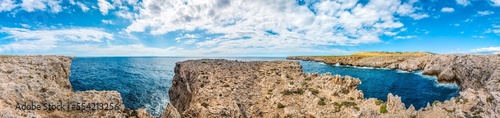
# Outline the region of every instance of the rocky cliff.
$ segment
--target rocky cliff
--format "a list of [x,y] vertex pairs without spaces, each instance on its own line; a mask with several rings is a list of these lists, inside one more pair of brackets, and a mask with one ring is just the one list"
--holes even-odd
[[413,106],[407,109],[401,101],[400,97],[389,94],[387,102],[383,102],[372,98],[365,99],[361,91],[356,89],[361,80],[352,77],[326,74],[304,74],[299,63],[290,61],[254,62],[243,62],[223,60],[192,60],[176,63],[173,84],[169,91],[170,103],[164,111],[163,117],[171,118],[188,117],[472,117],[476,116],[489,117],[499,117],[500,113],[498,105],[498,98],[493,96],[492,91],[485,89],[472,89],[472,87],[462,90],[460,97],[451,99],[447,101],[431,103],[426,108],[416,111]]
[[[136,110],[132,110],[126,109],[122,103],[122,99],[119,93],[115,91],[92,91],[74,92],[68,78],[70,74],[71,57],[51,56],[0,56],[0,117],[151,117],[144,109]],[[80,105],[85,102],[87,105]],[[96,103],[103,103],[97,106]],[[94,103],[89,106],[88,103]]]

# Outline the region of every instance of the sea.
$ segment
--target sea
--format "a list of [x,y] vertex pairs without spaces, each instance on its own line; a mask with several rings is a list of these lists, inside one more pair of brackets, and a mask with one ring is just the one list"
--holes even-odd
[[[73,87],[74,91],[96,90],[100,91],[109,90],[116,90],[121,94],[125,107],[132,109],[145,108],[150,113],[157,117],[160,116],[164,108],[169,103],[168,91],[171,86],[174,73],[175,63],[186,60],[203,59],[194,57],[77,57],[72,61],[70,81]],[[436,81],[436,77],[422,75],[421,71],[409,72],[399,70],[383,69],[378,69],[367,67],[355,67],[351,66],[329,65],[321,62],[299,61],[305,73],[327,73],[343,75],[359,78],[362,82],[357,88],[363,91],[365,98],[375,98],[386,101],[388,93],[390,93],[401,96],[403,102],[408,108],[412,104],[415,108],[419,109],[436,100],[443,101],[457,96],[460,88],[455,84],[441,84]],[[217,59],[223,59],[243,61],[265,61],[286,60],[285,57],[221,57]]]

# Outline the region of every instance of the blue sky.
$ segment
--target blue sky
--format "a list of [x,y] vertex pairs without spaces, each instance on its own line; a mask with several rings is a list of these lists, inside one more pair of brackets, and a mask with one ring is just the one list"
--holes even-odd
[[51,0],[0,0],[0,54],[49,54],[75,56],[277,56],[300,55],[335,55],[348,54],[360,51],[425,51],[444,54],[455,53],[490,54],[500,54],[500,0],[352,0],[335,0],[329,1],[311,0],[211,0]]

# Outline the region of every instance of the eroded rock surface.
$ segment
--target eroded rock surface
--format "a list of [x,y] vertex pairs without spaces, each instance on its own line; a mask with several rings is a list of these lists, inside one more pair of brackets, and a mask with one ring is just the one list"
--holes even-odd
[[[490,117],[499,117],[498,100],[486,89],[474,89],[470,87],[462,90],[460,97],[451,99],[447,101],[431,103],[425,108],[417,111],[414,107],[406,108],[399,97],[389,94],[387,103],[373,98],[365,99],[361,91],[356,89],[361,80],[352,77],[326,74],[304,74],[299,63],[290,61],[254,62],[243,62],[223,60],[191,60],[177,63],[175,69],[173,84],[169,91],[170,103],[164,112],[163,117],[279,117],[393,117],[471,117],[475,116]],[[389,61],[375,64],[389,65],[394,64]],[[427,67],[417,63],[417,65],[408,65],[408,67]]]
[[[70,74],[71,57],[51,56],[0,56],[0,117],[86,117],[151,117],[144,109],[134,110],[127,110],[122,103],[122,99],[119,93],[115,91],[92,91],[74,92],[68,79]],[[68,107],[63,110],[44,110],[44,103],[68,105],[73,105],[77,103],[96,103],[94,102],[120,104],[113,110],[68,110]],[[41,110],[16,110],[17,105],[26,103],[28,105],[32,105],[31,100],[36,105],[41,105]]]

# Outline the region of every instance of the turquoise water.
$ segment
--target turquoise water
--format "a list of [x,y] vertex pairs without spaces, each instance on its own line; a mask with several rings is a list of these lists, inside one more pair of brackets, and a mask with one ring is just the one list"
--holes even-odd
[[[149,113],[159,116],[169,100],[167,91],[170,87],[174,72],[175,63],[181,61],[192,59],[201,59],[199,58],[152,57],[80,57],[74,59],[71,68],[71,72],[70,81],[75,91],[96,90],[117,90],[121,94],[124,104],[127,108],[135,109],[145,107]],[[458,96],[458,87],[455,85],[441,85],[436,83],[434,78],[422,76],[417,73],[406,73],[393,70],[371,69],[365,69],[349,67],[339,67],[316,62],[312,62],[300,61],[305,72],[315,72],[322,73],[329,72],[333,74],[348,75],[360,78],[363,82],[358,88],[363,91],[366,98],[376,98],[384,100],[389,92],[402,96],[403,101],[408,107],[411,103],[417,108],[424,106],[428,102],[432,103],[435,99],[442,101],[454,96]],[[272,60],[283,60],[286,58],[246,58],[226,58],[224,59],[247,61]]]
[[421,74],[421,71],[409,72],[398,70],[380,69],[376,69],[368,67],[354,67],[335,65],[329,65],[321,62],[299,61],[303,67],[303,71],[307,73],[312,73],[316,72],[321,73],[327,73],[343,75],[349,75],[349,76],[358,78],[363,82],[358,86],[358,90],[362,90],[365,98],[375,98],[386,101],[388,93],[395,95],[401,96],[402,101],[408,108],[412,103],[417,110],[423,107],[426,107],[427,103],[432,103],[436,100],[443,101],[451,99],[449,98],[459,96],[459,86],[455,84],[439,84],[436,79],[436,77],[430,76],[425,76]]

